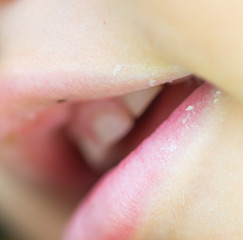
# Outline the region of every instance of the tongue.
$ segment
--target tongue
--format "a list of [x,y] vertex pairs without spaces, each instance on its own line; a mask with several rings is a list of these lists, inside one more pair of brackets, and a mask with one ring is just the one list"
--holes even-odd
[[159,184],[164,186],[173,175],[174,170],[180,166],[184,165],[188,160],[182,157],[194,137],[199,133],[209,110],[208,106],[213,102],[215,91],[211,86],[204,84],[189,96],[154,133],[150,136],[116,167],[105,175],[89,195],[81,204],[69,226],[66,237],[67,240],[79,240],[83,239],[96,240],[127,240],[133,238],[144,216],[148,197],[153,189]]

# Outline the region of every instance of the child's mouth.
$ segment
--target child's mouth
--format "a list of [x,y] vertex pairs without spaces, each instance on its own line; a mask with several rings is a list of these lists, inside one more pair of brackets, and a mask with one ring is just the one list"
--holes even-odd
[[[146,112],[137,122],[133,129],[111,153],[116,157],[116,152],[123,152],[123,156],[129,155],[105,175],[82,203],[74,218],[70,226],[71,232],[68,239],[97,239],[97,235],[101,239],[108,240],[112,239],[121,240],[130,239],[134,234],[135,229],[139,225],[144,212],[148,196],[152,194],[151,190],[155,188],[159,185],[164,187],[173,175],[174,169],[179,168],[182,164],[187,164],[186,153],[194,137],[199,136],[203,125],[203,121],[209,110],[208,106],[215,101],[216,90],[206,84],[201,85],[195,78],[191,77],[186,81],[166,88],[151,105]],[[116,158],[114,162],[119,161]]]
[[[27,124],[20,130],[19,134],[23,139],[19,143],[23,143],[23,155],[27,155],[31,165],[45,176],[45,182],[49,182],[64,189],[71,186],[80,190],[80,184],[90,186],[90,182],[102,176],[107,170],[121,162],[126,156],[132,152],[156,130],[159,126],[163,124],[170,115],[194,91],[202,85],[203,81],[196,77],[192,76],[176,79],[174,84],[168,83],[161,85],[162,89],[154,93],[149,102],[142,110],[136,110],[136,107],[129,111],[136,114],[134,121],[116,140],[113,140],[107,144],[100,144],[96,135],[92,131],[93,112],[97,112],[97,108],[110,107],[109,104],[112,103],[112,110],[116,110],[116,108],[124,107],[123,102],[121,105],[121,98],[126,103],[127,97],[124,98],[121,96],[104,100],[97,100],[81,103],[78,101],[59,100],[57,106],[37,115],[36,119]],[[104,134],[109,134],[120,130],[115,128],[111,124]],[[137,93],[141,95],[139,90]],[[83,134],[85,139],[83,141]]]
[[[97,239],[97,233],[100,239],[109,240],[114,239],[119,240],[128,239],[133,234],[143,214],[147,199],[151,195],[150,191],[159,185],[163,187],[174,176],[173,171],[187,162],[186,155],[188,146],[197,139],[204,126],[204,120],[211,108],[207,107],[218,102],[217,90],[193,76],[189,76],[174,84],[165,84],[162,90],[150,105],[142,116],[137,119],[133,127],[126,136],[112,146],[108,151],[105,158],[101,158],[98,168],[80,151],[77,144],[71,127],[65,125],[67,121],[65,109],[69,109],[71,103],[61,100],[58,109],[54,115],[58,117],[59,127],[55,130],[58,134],[52,135],[47,142],[45,130],[42,140],[42,129],[36,130],[41,123],[47,129],[53,129],[52,125],[56,123],[56,117],[51,121],[40,118],[18,132],[22,138],[20,142],[24,142],[21,152],[27,153],[32,172],[38,171],[39,175],[32,174],[32,181],[44,181],[47,185],[56,187],[69,194],[91,191],[82,203],[70,227],[72,233],[70,239]],[[48,113],[52,115],[52,110]]]

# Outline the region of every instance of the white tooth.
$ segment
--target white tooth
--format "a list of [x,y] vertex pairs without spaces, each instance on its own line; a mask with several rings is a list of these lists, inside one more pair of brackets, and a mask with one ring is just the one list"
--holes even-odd
[[126,105],[135,118],[137,118],[141,116],[145,111],[151,103],[163,88],[163,86],[161,85],[159,86],[158,86],[139,91],[123,96],[123,100]]
[[109,150],[123,138],[128,134],[133,127],[135,122],[133,118],[128,110],[121,102],[116,99],[110,99],[108,100],[101,100],[87,103],[82,105],[77,111],[76,119],[73,122],[73,127],[71,130],[79,148],[81,153],[84,155],[85,159],[89,165],[93,168],[98,169],[102,169],[108,165],[110,157],[108,154]]
[[93,140],[88,138],[84,138],[80,140],[79,144],[79,148],[81,152],[84,156],[87,164],[94,169],[99,170],[103,168],[105,168],[101,164],[106,165],[106,163],[104,160],[106,156],[108,149],[107,147],[98,144]]
[[111,110],[111,109],[100,111],[93,120],[92,126],[92,130],[94,135],[99,142],[100,145],[104,145],[106,146],[111,145],[117,142],[123,138],[132,128],[134,124],[134,120],[133,119],[128,112],[129,111],[119,108]]

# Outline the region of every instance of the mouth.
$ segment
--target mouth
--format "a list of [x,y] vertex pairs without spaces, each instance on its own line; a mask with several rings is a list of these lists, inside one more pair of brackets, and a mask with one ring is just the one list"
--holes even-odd
[[[90,101],[86,103],[75,101],[68,102],[61,98],[55,107],[41,114],[26,127],[20,129],[18,135],[24,136],[17,142],[25,142],[20,148],[22,153],[30,159],[30,170],[40,174],[31,174],[32,181],[44,183],[49,186],[60,189],[70,195],[82,193],[85,197],[70,224],[66,239],[97,239],[97,233],[100,239],[108,240],[113,239],[119,240],[130,239],[139,223],[144,211],[145,202],[150,190],[162,182],[166,183],[175,168],[181,165],[186,160],[182,157],[193,135],[198,134],[203,124],[203,119],[209,110],[208,105],[217,102],[217,91],[212,87],[195,76],[188,76],[160,86],[154,91],[149,89],[109,99]],[[134,122],[120,134],[108,144],[104,151],[97,151],[95,144],[92,145],[93,149],[89,149],[90,145],[85,145],[83,140],[80,148],[80,134],[90,134],[89,119],[79,114],[80,109],[88,115],[83,109],[92,109],[94,105],[96,109],[110,102],[116,102],[111,106],[113,111],[118,106],[126,109],[133,117]],[[144,91],[152,91],[145,103],[139,108],[140,103],[145,98]],[[46,133],[51,130],[53,134],[49,136],[47,141]],[[33,129],[37,129],[39,125],[43,127],[33,134]],[[118,130],[110,125],[111,132]],[[137,100],[138,105],[130,103]],[[34,144],[38,137],[38,145]]]
[[179,167],[185,161],[184,156],[193,134],[201,129],[200,125],[203,125],[203,116],[207,115],[209,105],[217,102],[216,98],[217,92],[215,89],[194,76],[190,76],[175,84],[165,84],[163,88],[143,114],[142,116],[137,119],[135,124],[126,136],[118,143],[114,145],[108,156],[112,156],[102,160],[102,164],[113,168],[105,172],[102,177],[81,204],[70,224],[66,239],[96,239],[97,231],[100,239],[115,239],[119,240],[128,239],[133,239],[134,235],[143,215],[147,200],[147,196],[152,196],[149,193],[154,187],[162,182],[166,185],[173,174],[173,169]]

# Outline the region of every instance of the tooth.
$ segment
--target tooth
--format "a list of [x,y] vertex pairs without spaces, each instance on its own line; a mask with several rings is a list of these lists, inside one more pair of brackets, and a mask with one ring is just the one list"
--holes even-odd
[[110,145],[115,143],[125,136],[131,129],[133,126],[134,122],[132,118],[125,110],[117,108],[118,109],[108,109],[98,113],[93,120],[92,126],[92,130],[95,135],[96,139],[103,145]]
[[140,117],[145,111],[151,103],[163,88],[163,86],[161,85],[151,88],[150,88],[132,93],[124,96],[123,99],[124,102],[133,116],[136,118]]
[[98,170],[102,170],[106,168],[109,164],[109,160],[108,151],[112,146],[114,144],[120,140],[130,131],[134,124],[134,121],[130,115],[124,110],[118,108],[116,109],[109,109],[103,110],[97,114],[95,116],[91,125],[92,137],[88,136],[82,136],[81,141],[80,139],[79,146],[81,151],[85,157],[89,165],[93,168]]
[[81,151],[86,158],[88,164],[95,168],[99,168],[103,165],[106,165],[106,162],[109,162],[109,156],[107,156],[107,152],[113,145],[121,140],[132,128],[134,124],[134,120],[127,108],[118,101],[113,99],[114,100],[103,100],[85,104],[79,109],[78,116],[73,125],[75,127],[72,131],[75,135],[76,141]]
[[92,139],[88,138],[85,138],[81,139],[78,145],[81,152],[85,158],[87,164],[94,169],[98,170],[102,170],[105,169],[108,164],[107,161],[104,161],[106,157],[108,150],[108,148],[102,145],[98,144]]

